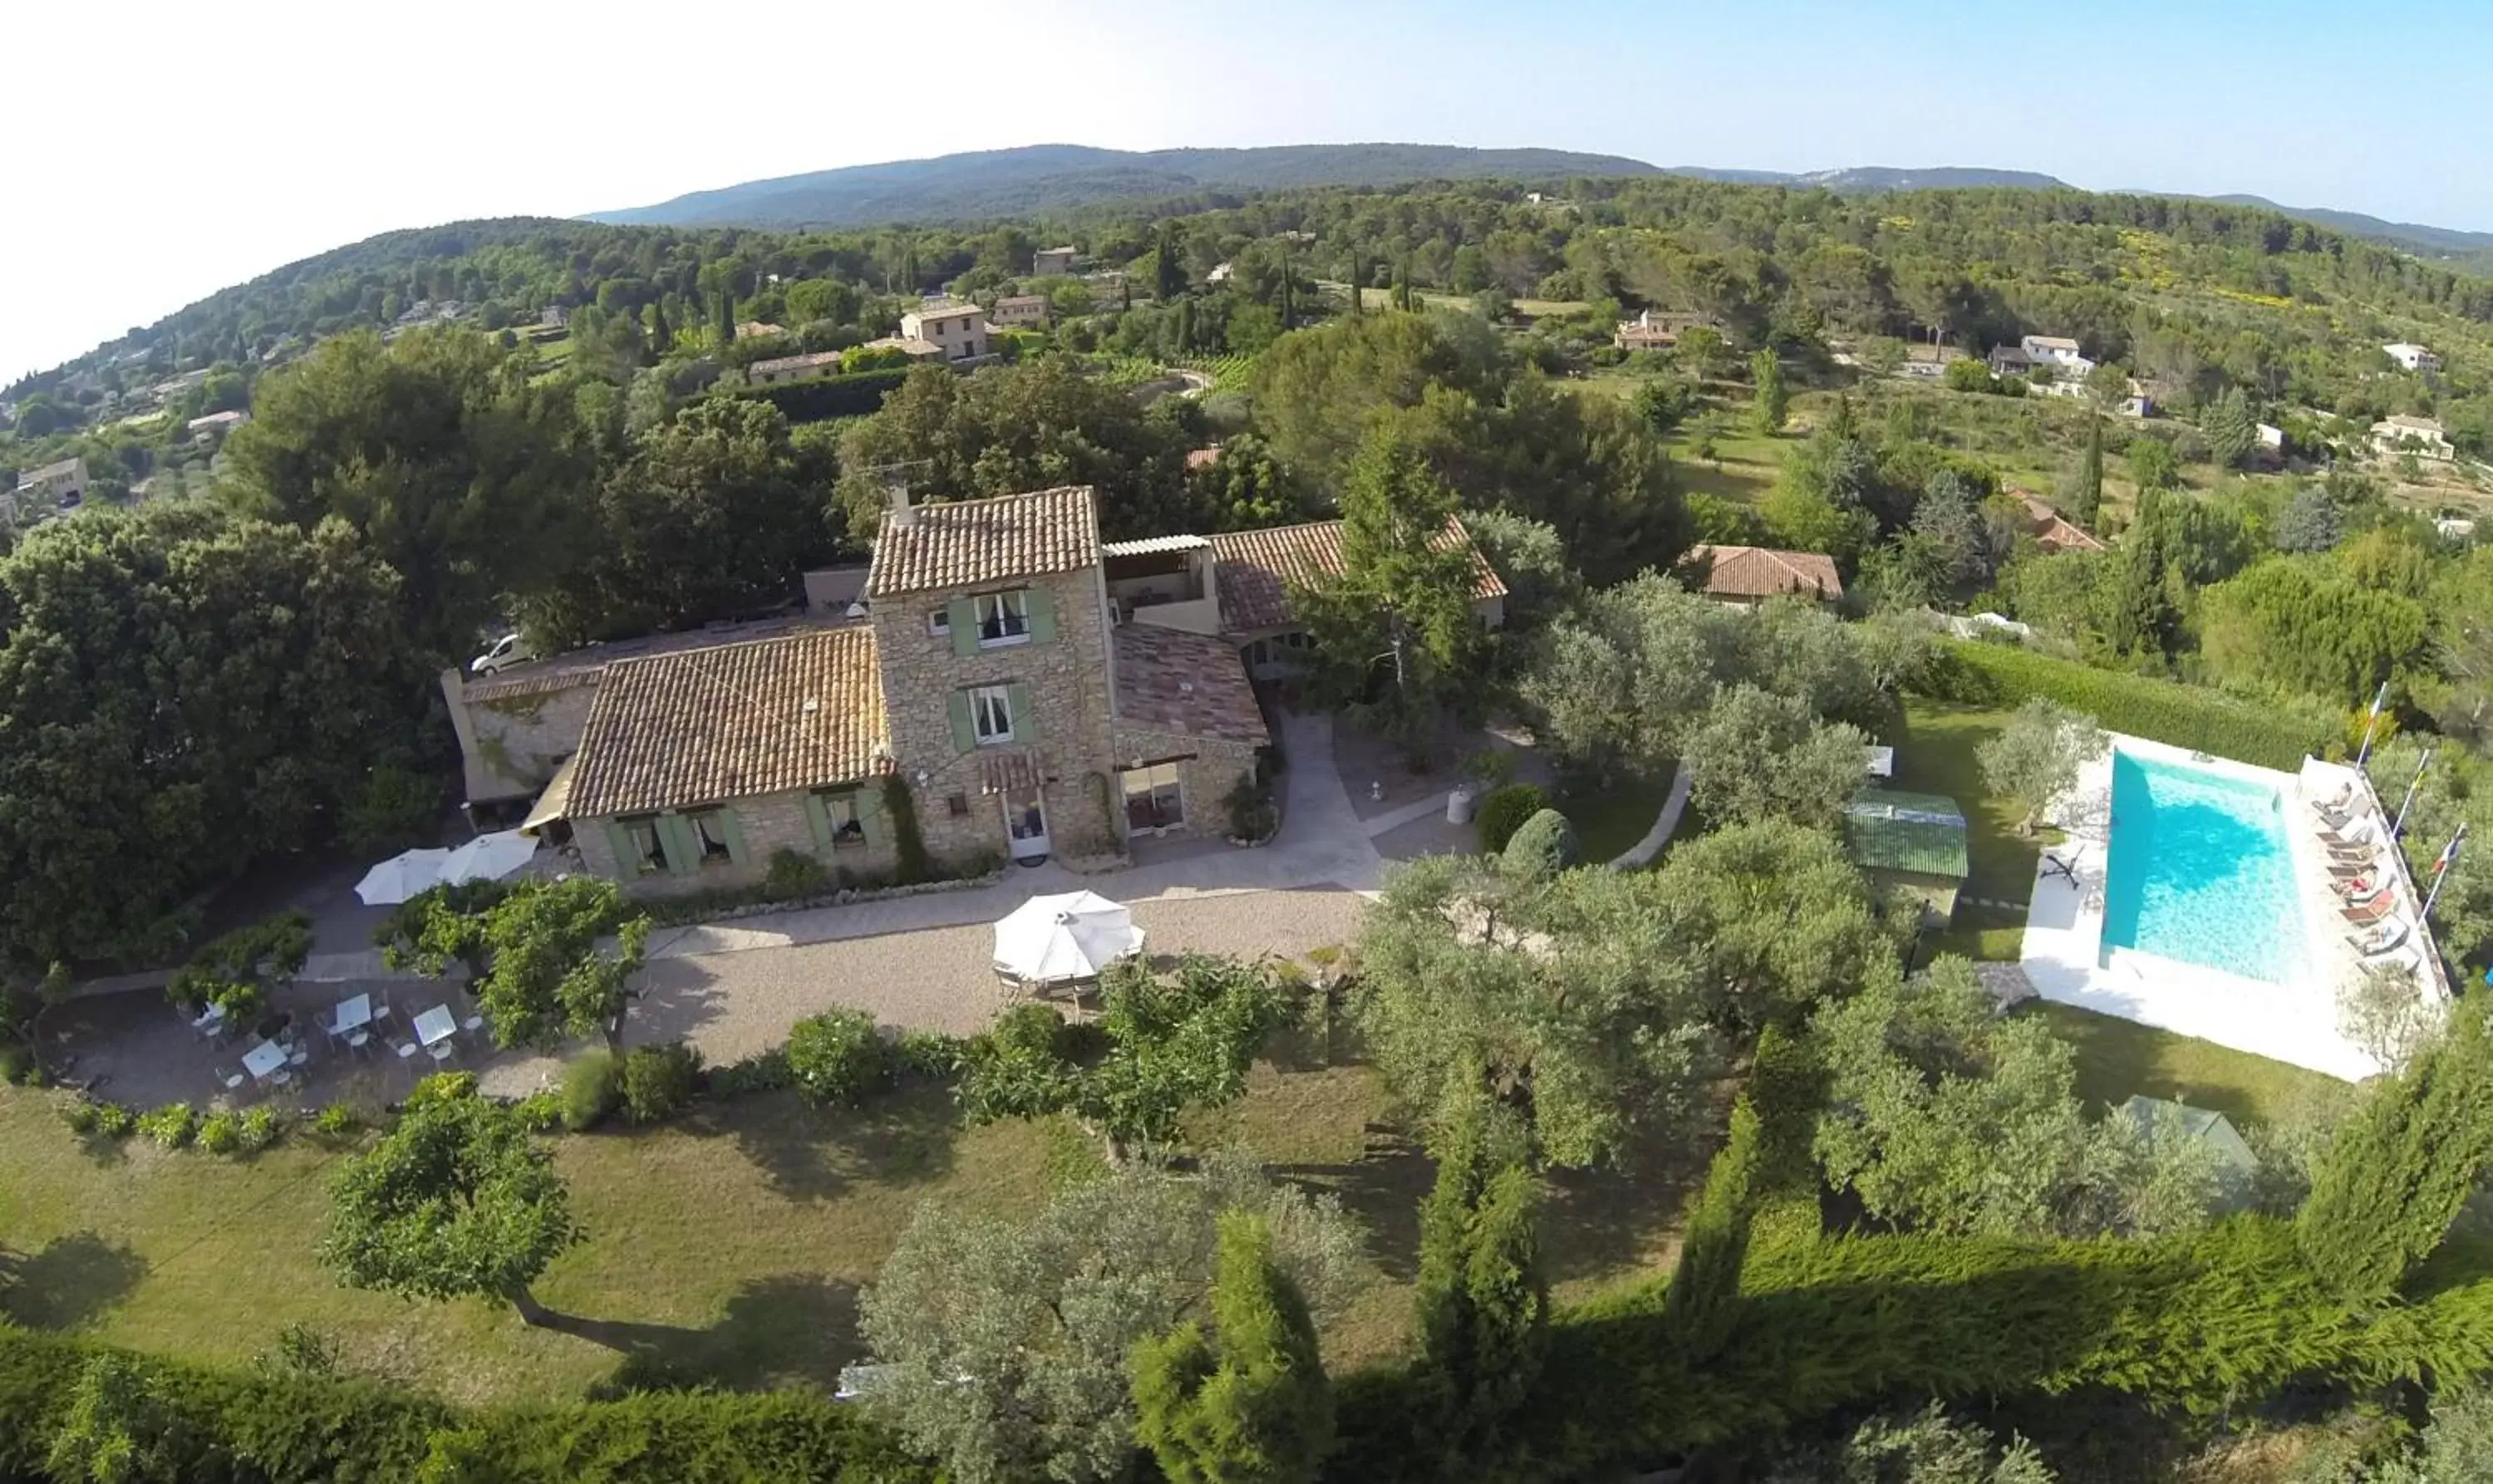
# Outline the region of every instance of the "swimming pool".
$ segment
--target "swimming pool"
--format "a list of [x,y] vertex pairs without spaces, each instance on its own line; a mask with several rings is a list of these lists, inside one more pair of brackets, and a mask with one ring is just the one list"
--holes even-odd
[[2307,949],[2280,791],[2272,786],[2192,764],[2143,757],[2117,749],[2113,758],[2112,822],[2102,942],[2278,985],[2293,983]]

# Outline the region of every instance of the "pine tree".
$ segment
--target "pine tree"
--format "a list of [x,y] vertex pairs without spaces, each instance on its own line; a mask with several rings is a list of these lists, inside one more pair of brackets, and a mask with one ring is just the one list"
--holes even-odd
[[1752,365],[1755,392],[1752,412],[1752,422],[1757,430],[1765,435],[1775,434],[1784,428],[1788,416],[1788,394],[1778,359],[1772,349],[1761,349],[1753,356]]
[[1321,1365],[1316,1329],[1302,1294],[1273,1260],[1270,1228],[1256,1215],[1233,1210],[1220,1218],[1218,1268],[1211,1298],[1216,1332],[1210,1338],[1192,1321],[1136,1347],[1131,1364],[1136,1439],[1155,1458],[1170,1484],[1309,1484],[1334,1436],[1333,1398]]
[[1429,1404],[1420,1418],[1421,1445],[1475,1464],[1497,1451],[1507,1422],[1519,1411],[1540,1376],[1546,1350],[1549,1299],[1540,1261],[1536,1217],[1538,1187],[1520,1156],[1519,1140],[1485,1099],[1473,1097],[1452,1114],[1439,1140],[1437,1179],[1421,1211],[1421,1264],[1416,1297],[1421,1336],[1420,1381]]
[[2482,1004],[2463,998],[2452,1007],[2446,1038],[2420,1054],[2400,1077],[2373,1083],[2357,1113],[2331,1139],[2296,1225],[2298,1246],[2317,1274],[2350,1303],[2368,1304],[2390,1299],[2416,1265],[2437,1249],[2493,1156],[2493,1057]]

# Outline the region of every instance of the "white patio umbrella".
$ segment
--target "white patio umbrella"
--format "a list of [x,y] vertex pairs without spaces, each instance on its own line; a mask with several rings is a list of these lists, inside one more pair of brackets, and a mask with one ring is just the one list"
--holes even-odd
[[996,924],[994,961],[997,972],[1032,984],[1059,983],[1095,977],[1111,962],[1142,952],[1144,934],[1133,926],[1128,908],[1088,891],[1034,897]]
[[536,839],[518,830],[483,834],[450,850],[438,870],[438,880],[447,885],[484,879],[501,879],[526,866],[540,845]]
[[439,868],[451,852],[442,848],[414,848],[372,867],[355,888],[356,896],[366,905],[389,905],[402,904],[439,883]]

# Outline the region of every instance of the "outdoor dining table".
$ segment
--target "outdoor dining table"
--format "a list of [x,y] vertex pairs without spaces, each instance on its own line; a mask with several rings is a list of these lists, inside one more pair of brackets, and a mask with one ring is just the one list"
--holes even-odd
[[265,1082],[285,1069],[288,1059],[287,1048],[275,1040],[264,1040],[245,1053],[242,1059],[244,1067],[255,1081]]
[[419,1041],[424,1047],[430,1048],[452,1037],[457,1030],[457,1022],[448,1005],[438,1005],[418,1015],[412,1024]]
[[346,1038],[350,1044],[359,1046],[369,1042],[369,1028],[373,1020],[373,1005],[370,994],[362,994],[339,1002],[335,1009],[331,1032],[335,1036]]

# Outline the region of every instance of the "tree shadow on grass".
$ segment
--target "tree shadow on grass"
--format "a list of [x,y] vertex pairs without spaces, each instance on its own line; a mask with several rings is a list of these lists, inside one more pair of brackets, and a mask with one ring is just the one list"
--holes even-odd
[[827,1391],[835,1387],[840,1368],[863,1356],[857,1333],[857,1290],[855,1285],[815,1274],[790,1273],[749,1280],[736,1291],[720,1321],[705,1329],[548,1313],[544,1326],[616,1350],[623,1357],[613,1374],[593,1389],[593,1396],[610,1397],[629,1392],[712,1386],[737,1390],[759,1390],[801,1383]]
[[0,1247],[0,1315],[29,1328],[63,1332],[82,1326],[126,1298],[151,1268],[147,1261],[125,1246],[114,1245],[91,1231],[55,1238],[39,1252],[30,1255]]
[[826,1201],[840,1198],[858,1182],[906,1187],[940,1180],[952,1170],[963,1122],[946,1087],[918,1084],[875,1097],[859,1109],[815,1108],[794,1091],[757,1094],[711,1106],[682,1125],[694,1134],[729,1138],[779,1194],[796,1201]]
[[1419,1206],[1435,1180],[1434,1167],[1424,1148],[1388,1124],[1367,1124],[1368,1153],[1350,1164],[1277,1163],[1264,1167],[1269,1176],[1338,1198],[1345,1211],[1358,1219],[1368,1232],[1368,1252],[1382,1272],[1395,1281],[1408,1281],[1418,1274]]

